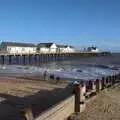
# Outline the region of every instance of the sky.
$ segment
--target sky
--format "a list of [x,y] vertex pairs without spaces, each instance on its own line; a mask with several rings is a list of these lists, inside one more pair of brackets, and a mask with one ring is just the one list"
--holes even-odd
[[50,42],[54,42],[58,44],[69,44],[74,46],[79,49],[93,45],[97,46],[98,47],[103,50],[118,51],[120,51],[120,0],[0,0],[0,40],[3,41],[24,42],[33,43]]

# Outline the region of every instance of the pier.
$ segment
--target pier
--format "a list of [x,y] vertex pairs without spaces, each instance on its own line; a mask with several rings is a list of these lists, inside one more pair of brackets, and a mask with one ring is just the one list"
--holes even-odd
[[57,61],[65,60],[69,60],[79,55],[79,56],[83,57],[81,56],[103,56],[110,55],[110,53],[103,52],[99,53],[85,52],[75,52],[73,53],[42,53],[26,54],[16,54],[0,53],[0,64],[10,64],[8,65],[13,64],[21,64],[25,65],[27,64],[31,65],[29,64],[34,64],[42,62]]

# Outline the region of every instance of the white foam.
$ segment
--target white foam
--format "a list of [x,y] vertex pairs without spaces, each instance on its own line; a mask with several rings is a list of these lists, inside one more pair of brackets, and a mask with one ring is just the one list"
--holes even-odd
[[[59,76],[65,78],[83,79],[85,80],[88,79],[92,79],[103,76],[111,75],[116,73],[120,71],[116,70],[108,69],[105,68],[92,66],[88,65],[90,66],[83,65],[81,66],[77,66],[63,65],[65,66],[60,65],[56,66],[58,65],[53,66],[53,64],[51,65],[46,65],[46,66],[44,65],[40,67],[30,66],[13,65],[0,65],[0,74],[3,75],[1,74],[18,75],[28,75],[33,76],[38,75],[36,76],[41,76],[45,70],[47,70],[49,74],[56,74],[54,75]],[[82,72],[78,72],[79,69]],[[114,67],[113,65],[112,68]]]

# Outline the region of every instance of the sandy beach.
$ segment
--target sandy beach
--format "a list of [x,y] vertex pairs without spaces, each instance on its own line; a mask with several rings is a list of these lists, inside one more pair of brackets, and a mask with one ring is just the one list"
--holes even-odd
[[25,108],[31,108],[34,116],[35,117],[41,113],[43,111],[54,105],[69,95],[69,91],[67,87],[67,91],[66,88],[67,84],[63,83],[56,83],[58,84],[53,83],[45,82],[42,77],[0,77],[0,120],[21,120],[22,116],[21,111]]
[[[23,116],[22,111],[25,108],[29,108],[32,110],[34,117],[38,116],[40,113],[46,110],[56,104],[70,95],[71,95],[71,91],[72,89],[67,86],[69,84],[65,83],[57,83],[45,82],[42,77],[0,77],[0,120],[21,120]],[[85,111],[78,116],[77,116],[76,120],[120,120],[120,84],[119,84],[112,86],[112,87],[100,92],[94,99],[89,102],[86,103],[86,107]]]
[[77,120],[120,120],[120,84],[119,84],[117,85],[116,85],[110,88],[106,89],[98,94],[95,99],[90,102],[88,102],[86,108],[84,112],[79,115],[76,119]]

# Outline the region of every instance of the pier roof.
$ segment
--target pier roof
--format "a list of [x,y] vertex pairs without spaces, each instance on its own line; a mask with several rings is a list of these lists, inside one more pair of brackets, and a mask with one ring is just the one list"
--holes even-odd
[[36,45],[29,43],[23,43],[11,42],[2,42],[1,45],[8,46],[12,46],[25,47],[36,47]]
[[57,45],[58,48],[68,48],[66,47],[75,48],[73,46],[65,45]]
[[55,44],[53,43],[42,43],[38,44],[38,47],[41,47],[50,48],[52,44]]

